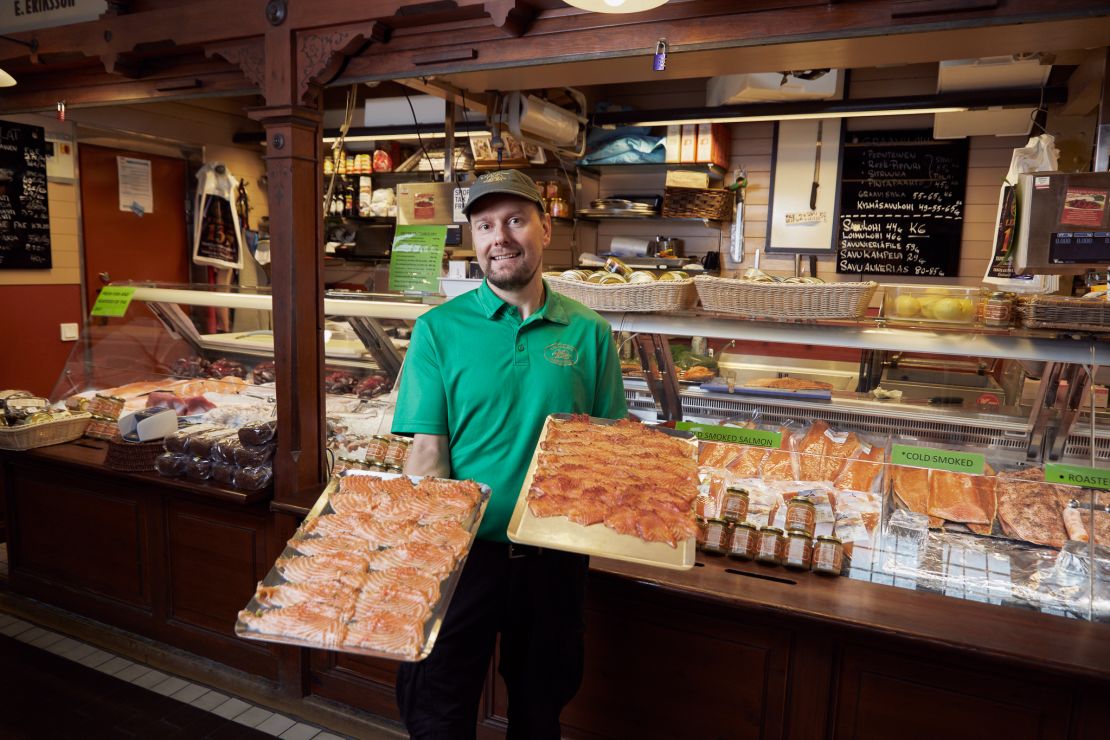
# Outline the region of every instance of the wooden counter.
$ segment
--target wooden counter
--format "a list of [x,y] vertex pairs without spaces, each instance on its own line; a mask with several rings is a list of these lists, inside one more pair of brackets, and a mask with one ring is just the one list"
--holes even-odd
[[[833,578],[699,554],[697,568],[678,572],[594,558],[588,595],[586,674],[581,691],[564,713],[564,736],[577,738],[619,737],[916,738],[1053,738],[1082,740],[1106,737],[1110,726],[1110,626],[849,579]],[[103,469],[103,444],[83,442],[0,456],[0,501],[7,499],[12,590],[269,678],[290,695],[315,695],[396,719],[393,663],[328,651],[279,649],[233,637],[233,622],[295,526],[296,517],[271,511],[267,500],[226,488]],[[480,737],[500,738],[506,725],[505,687],[491,669],[481,710]]]

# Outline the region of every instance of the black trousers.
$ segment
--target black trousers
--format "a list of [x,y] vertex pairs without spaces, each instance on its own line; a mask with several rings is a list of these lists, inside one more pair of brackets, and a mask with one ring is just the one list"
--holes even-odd
[[579,689],[583,667],[583,606],[588,557],[555,551],[526,549],[523,557],[504,543],[476,541],[465,565],[432,653],[423,662],[402,664],[397,676],[396,695],[402,718],[412,738],[475,738],[479,700],[498,632],[501,636],[499,670],[508,688],[508,739],[540,740],[560,737],[559,713]]

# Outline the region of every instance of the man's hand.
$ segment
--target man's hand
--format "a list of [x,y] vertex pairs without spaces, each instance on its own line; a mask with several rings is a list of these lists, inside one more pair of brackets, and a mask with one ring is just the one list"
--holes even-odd
[[448,440],[447,435],[415,434],[404,465],[404,474],[411,475],[429,476],[441,478],[449,478],[451,471]]

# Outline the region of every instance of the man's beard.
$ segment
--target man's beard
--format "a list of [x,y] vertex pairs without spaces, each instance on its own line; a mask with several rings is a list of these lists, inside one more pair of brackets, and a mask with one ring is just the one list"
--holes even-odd
[[[530,268],[527,264],[522,264],[510,273],[500,272],[496,274],[491,270],[487,270],[486,279],[494,286],[505,291],[515,291],[528,285],[532,281],[540,266],[538,264]],[[496,264],[491,261],[490,265],[491,269]]]

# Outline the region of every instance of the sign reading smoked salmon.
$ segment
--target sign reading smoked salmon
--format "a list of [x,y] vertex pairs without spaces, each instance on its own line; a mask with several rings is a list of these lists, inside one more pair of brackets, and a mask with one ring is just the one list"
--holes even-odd
[[778,432],[767,431],[735,427],[711,425],[688,422],[677,422],[675,428],[681,431],[690,431],[701,440],[736,443],[752,446],[779,449],[782,444],[782,434]]

